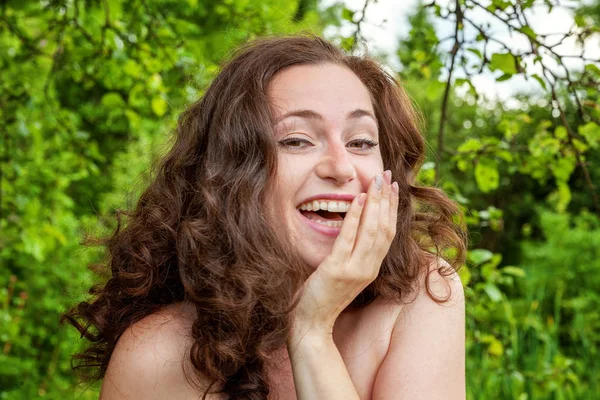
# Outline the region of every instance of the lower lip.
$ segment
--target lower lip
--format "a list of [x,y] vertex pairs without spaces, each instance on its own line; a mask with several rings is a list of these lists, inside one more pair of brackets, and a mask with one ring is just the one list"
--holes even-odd
[[299,211],[298,212],[300,217],[308,226],[314,230],[327,236],[333,237],[337,237],[341,231],[341,227],[329,227],[315,222],[307,218]]

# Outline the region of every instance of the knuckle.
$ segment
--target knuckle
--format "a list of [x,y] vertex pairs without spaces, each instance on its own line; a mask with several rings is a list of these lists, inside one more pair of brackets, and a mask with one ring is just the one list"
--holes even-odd
[[379,270],[378,269],[374,269],[369,275],[368,280],[369,282],[373,282],[377,278],[379,274]]
[[392,241],[395,236],[395,228],[392,228],[388,226],[384,226],[381,230],[384,235],[384,236],[387,241]]
[[375,227],[372,226],[365,229],[367,230],[365,231],[366,235],[369,239],[375,239],[377,236],[379,232],[379,230]]
[[356,282],[361,283],[366,283],[370,282],[374,279],[373,275],[373,271],[368,268],[364,268],[364,265],[363,267],[359,269],[356,273]]

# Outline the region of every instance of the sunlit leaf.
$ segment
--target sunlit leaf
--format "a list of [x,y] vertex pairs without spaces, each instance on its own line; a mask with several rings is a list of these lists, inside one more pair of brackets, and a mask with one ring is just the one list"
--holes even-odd
[[479,265],[491,260],[493,257],[493,253],[490,251],[486,249],[472,249],[474,250],[470,250],[468,254],[468,258],[473,265]]
[[489,67],[492,71],[498,70],[502,72],[506,75],[512,75],[517,73],[515,57],[510,53],[494,53],[491,58],[490,62]]
[[483,288],[485,292],[493,302],[498,302],[502,300],[502,293],[497,286],[492,283],[486,283]]
[[481,157],[478,161],[475,167],[475,176],[476,182],[479,188],[485,193],[487,193],[497,188],[499,184],[499,174],[496,161],[486,157]]
[[342,18],[350,22],[353,22],[353,20],[355,12],[345,7],[342,10]]
[[578,127],[578,133],[585,138],[588,145],[592,148],[597,148],[600,144],[600,125],[594,122],[589,122],[584,125]]
[[162,96],[158,95],[152,98],[151,105],[152,111],[159,117],[161,117],[166,113],[168,105],[166,101]]
[[500,271],[505,274],[511,275],[522,278],[526,276],[526,273],[524,269],[519,267],[511,266],[505,266],[507,267],[503,267]]

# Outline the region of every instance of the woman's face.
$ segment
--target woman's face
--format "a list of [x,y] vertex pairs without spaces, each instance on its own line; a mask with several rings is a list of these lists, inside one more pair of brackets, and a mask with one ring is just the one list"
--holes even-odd
[[276,181],[271,195],[272,209],[278,206],[283,213],[280,223],[284,224],[295,240],[295,245],[304,261],[315,269],[331,251],[344,215],[338,212],[345,210],[354,197],[366,191],[372,177],[383,171],[383,163],[379,146],[378,126],[369,92],[356,75],[346,67],[329,64],[293,66],[277,74],[270,84],[268,94],[275,113],[275,131],[278,150],[278,165]]

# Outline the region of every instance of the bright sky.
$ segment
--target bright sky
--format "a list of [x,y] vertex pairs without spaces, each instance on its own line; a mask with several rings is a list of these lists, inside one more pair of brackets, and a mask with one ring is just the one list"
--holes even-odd
[[[395,51],[399,39],[407,36],[410,28],[407,22],[407,17],[416,7],[418,0],[378,0],[377,2],[371,1],[367,9],[366,22],[362,24],[361,30],[366,38],[371,51],[381,51],[391,54]],[[540,90],[539,84],[531,79],[527,81],[521,76],[516,76],[504,82],[496,82],[494,74],[487,72],[474,78],[473,83],[480,93],[484,93],[488,98],[496,98],[510,103],[514,94],[518,91],[525,91]],[[550,14],[547,9],[541,7],[530,11],[527,15],[529,22],[536,33],[540,34],[557,33],[567,33],[574,25],[572,14],[563,8],[555,8]],[[492,17],[482,11],[473,15],[474,20],[480,22],[489,21],[496,38],[510,44],[512,49],[528,49],[528,42],[523,34],[511,34],[503,26]],[[588,42],[585,49],[585,56],[596,59],[600,58],[600,39],[597,34],[594,39]],[[438,37],[443,38],[452,34],[454,29],[452,20],[447,22],[436,19],[436,26]],[[564,43],[555,49],[561,54],[580,54],[582,48],[573,41]],[[364,0],[343,0],[347,8],[356,11],[356,17],[360,17],[360,12],[364,4]],[[349,34],[353,31],[353,26],[348,23],[342,27],[342,33]],[[569,59],[572,69],[579,69],[583,66],[575,60]],[[389,61],[389,65],[395,69],[399,68],[398,62],[393,56]],[[323,7],[334,4],[336,0],[322,0]],[[452,45],[452,41],[448,39],[443,47],[449,51]],[[541,76],[541,69],[531,69]],[[564,2],[568,4],[574,4],[573,0]],[[448,4],[449,0],[443,1]],[[333,31],[329,30],[326,35]]]

